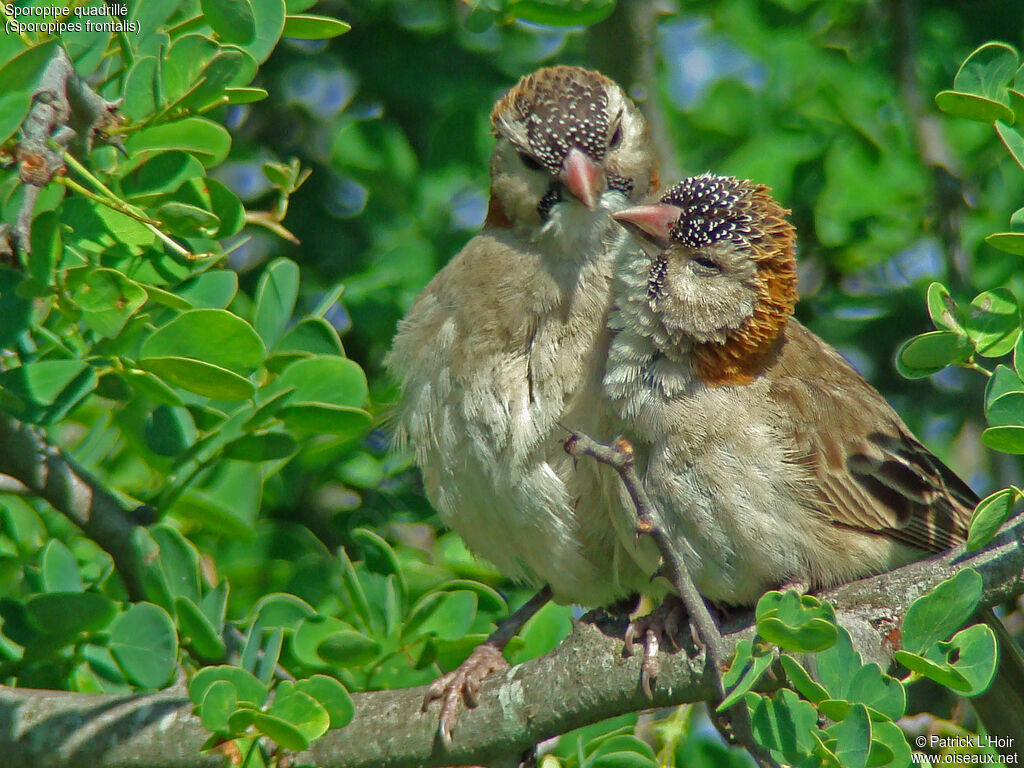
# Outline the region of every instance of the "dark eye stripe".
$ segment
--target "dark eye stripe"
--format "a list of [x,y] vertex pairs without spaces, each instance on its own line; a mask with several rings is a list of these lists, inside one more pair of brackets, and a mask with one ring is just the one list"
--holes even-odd
[[523,164],[528,168],[532,170],[539,170],[543,167],[541,163],[528,154],[519,151],[519,156]]

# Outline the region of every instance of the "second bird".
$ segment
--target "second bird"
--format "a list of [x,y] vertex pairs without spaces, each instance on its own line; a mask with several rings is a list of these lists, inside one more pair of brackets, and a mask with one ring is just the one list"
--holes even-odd
[[[613,329],[605,387],[636,450],[638,467],[671,535],[683,541],[686,564],[698,589],[708,598],[729,605],[752,605],[763,592],[792,581],[808,588],[827,587],[877,573],[963,543],[977,498],[970,488],[912,435],[895,411],[832,347],[791,317],[796,300],[795,230],[766,187],[729,177],[706,175],[689,178],[665,191],[659,204],[633,207],[614,216],[638,235],[618,269]],[[1012,724],[1009,712],[1024,712],[1024,682],[1019,651],[991,612],[985,617],[1002,642],[1003,663],[990,693],[973,700],[990,730],[1016,738],[1024,734],[1019,717]],[[652,574],[658,568],[654,551],[646,566]]]

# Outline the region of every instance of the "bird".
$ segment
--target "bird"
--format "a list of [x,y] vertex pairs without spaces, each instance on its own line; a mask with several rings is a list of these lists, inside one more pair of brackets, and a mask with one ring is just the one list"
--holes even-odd
[[[613,212],[648,198],[658,185],[656,152],[645,119],[620,86],[594,70],[555,65],[525,76],[495,104],[490,118],[496,142],[490,160],[490,195],[484,228],[428,283],[401,320],[385,363],[398,385],[395,444],[412,448],[427,496],[445,524],[459,533],[472,552],[494,564],[505,577],[543,589],[529,605],[534,610],[550,596],[557,602],[599,607],[640,591],[647,577],[621,546],[608,505],[619,502],[613,475],[599,468],[576,470],[563,449],[563,421],[599,430],[610,413],[603,405],[601,381],[610,333],[607,326],[613,270],[625,233],[611,218]],[[461,668],[437,681],[428,695],[442,697],[440,736],[449,742],[459,696],[471,704],[481,678],[504,665],[500,650],[506,640],[493,636]]]
[[[685,562],[697,589],[708,599],[725,606],[751,605],[766,591],[791,583],[817,590],[876,574],[964,543],[977,497],[973,490],[914,436],[887,401],[833,347],[792,317],[797,300],[796,231],[767,186],[705,172],[667,188],[657,203],[630,207],[613,214],[631,233],[632,246],[621,250],[609,323],[613,331],[603,383],[623,436],[633,444],[638,472],[662,514],[667,533],[681,543]],[[997,675],[1007,674],[1011,699],[1024,713],[1024,681],[1019,664],[1020,651],[992,612],[988,613],[1006,661]],[[987,726],[1007,723],[1007,700],[987,695],[972,700]],[[659,568],[653,548],[644,555],[650,574]]]

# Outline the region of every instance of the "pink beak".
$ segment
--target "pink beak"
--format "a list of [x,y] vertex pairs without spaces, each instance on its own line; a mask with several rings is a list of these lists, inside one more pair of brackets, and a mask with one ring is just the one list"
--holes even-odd
[[612,214],[614,219],[628,228],[634,227],[651,238],[663,244],[668,244],[671,239],[671,229],[676,224],[683,212],[680,208],[669,204],[660,203],[627,208]]
[[589,209],[593,210],[605,184],[604,175],[600,167],[578,148],[571,148],[564,161],[562,169],[558,177],[570,192]]

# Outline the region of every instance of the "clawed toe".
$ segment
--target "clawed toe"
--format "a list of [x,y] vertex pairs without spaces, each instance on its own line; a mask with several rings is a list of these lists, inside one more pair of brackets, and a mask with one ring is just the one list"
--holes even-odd
[[657,607],[647,615],[631,620],[627,626],[624,638],[624,651],[626,655],[632,655],[632,645],[638,642],[643,644],[643,655],[641,663],[641,686],[647,698],[653,698],[651,686],[660,673],[660,662],[659,653],[663,640],[667,640],[677,651],[681,646],[678,636],[684,619],[687,614],[681,602],[673,596],[669,596]]
[[447,746],[452,743],[452,732],[458,719],[460,701],[464,702],[467,708],[477,707],[480,686],[484,679],[491,674],[509,667],[498,647],[491,643],[486,642],[476,647],[471,655],[457,668],[434,681],[427,691],[422,706],[422,711],[426,711],[430,703],[436,699],[441,699],[438,734],[442,742]]

